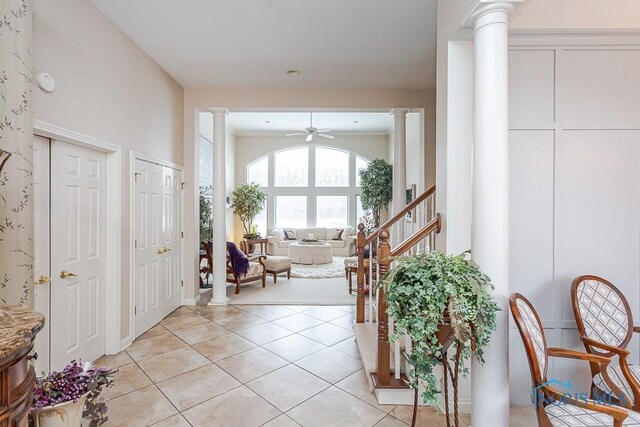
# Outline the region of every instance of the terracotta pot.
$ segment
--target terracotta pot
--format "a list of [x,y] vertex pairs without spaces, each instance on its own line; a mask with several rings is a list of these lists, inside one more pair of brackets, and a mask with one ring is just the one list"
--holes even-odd
[[32,410],[31,413],[35,423],[35,427],[81,427],[82,415],[87,397],[89,393],[85,393],[75,402],[71,401],[62,403],[55,405]]
[[454,330],[451,324],[451,321],[448,309],[445,309],[443,323],[438,325],[438,331],[436,334],[437,339],[442,346],[442,353],[446,352],[453,342],[455,338],[454,334]]

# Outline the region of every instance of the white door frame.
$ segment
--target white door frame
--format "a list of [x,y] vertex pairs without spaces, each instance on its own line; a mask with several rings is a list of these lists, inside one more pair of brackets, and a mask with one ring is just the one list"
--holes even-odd
[[106,226],[106,275],[105,322],[106,354],[116,354],[123,349],[122,342],[130,340],[130,336],[120,340],[121,316],[121,226],[122,222],[121,207],[122,203],[120,178],[121,174],[122,154],[121,147],[105,141],[39,120],[34,118],[33,125],[33,133],[40,136],[92,149],[106,154],[106,215],[107,219]]
[[[131,150],[130,155],[129,177],[130,189],[130,215],[131,221],[129,241],[130,255],[130,270],[129,274],[130,278],[130,320],[129,324],[131,325],[128,345],[132,342],[135,336],[135,316],[134,312],[135,302],[135,288],[136,284],[135,279],[135,217],[135,164],[136,160],[144,161],[171,168],[180,171],[182,175],[183,184],[185,179],[183,166],[157,158],[147,154]],[[185,203],[183,194],[181,206],[180,205],[182,222],[180,225],[183,237],[181,242],[182,262],[180,275],[183,282],[181,300],[181,304],[184,304],[184,266],[185,262],[184,251],[184,207]]]

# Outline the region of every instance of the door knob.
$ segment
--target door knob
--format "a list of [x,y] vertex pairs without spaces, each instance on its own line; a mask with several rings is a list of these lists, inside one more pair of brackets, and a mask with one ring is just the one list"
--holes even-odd
[[44,284],[50,281],[50,277],[49,277],[45,275],[40,275],[35,282],[35,285],[39,285]]
[[72,273],[66,270],[62,270],[60,273],[60,278],[64,279],[70,277],[75,277],[78,275],[73,273]]
[[165,248],[160,248],[157,250],[157,254],[163,254],[165,251],[166,253]]
[[171,248],[165,247],[164,250],[164,252],[167,252],[171,250]]

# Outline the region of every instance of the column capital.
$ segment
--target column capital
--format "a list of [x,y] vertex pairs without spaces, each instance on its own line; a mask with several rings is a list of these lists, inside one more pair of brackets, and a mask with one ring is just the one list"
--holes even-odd
[[461,22],[462,27],[472,28],[476,31],[483,26],[495,23],[501,23],[508,24],[508,20],[511,13],[525,0],[476,0],[471,8],[466,13]]
[[394,108],[391,110],[391,114],[396,117],[406,117],[406,116],[410,110],[409,108],[401,107],[397,107],[399,108]]
[[213,115],[214,117],[218,116],[218,117],[222,116],[223,117],[227,116],[229,113],[228,109],[223,107],[212,107],[208,109]]

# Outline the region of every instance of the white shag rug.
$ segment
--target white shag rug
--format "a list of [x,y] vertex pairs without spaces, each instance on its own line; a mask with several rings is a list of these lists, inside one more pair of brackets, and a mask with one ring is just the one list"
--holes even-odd
[[292,264],[291,277],[300,278],[317,279],[345,277],[344,274],[344,257],[337,256],[333,256],[333,260],[331,263],[314,265]]

